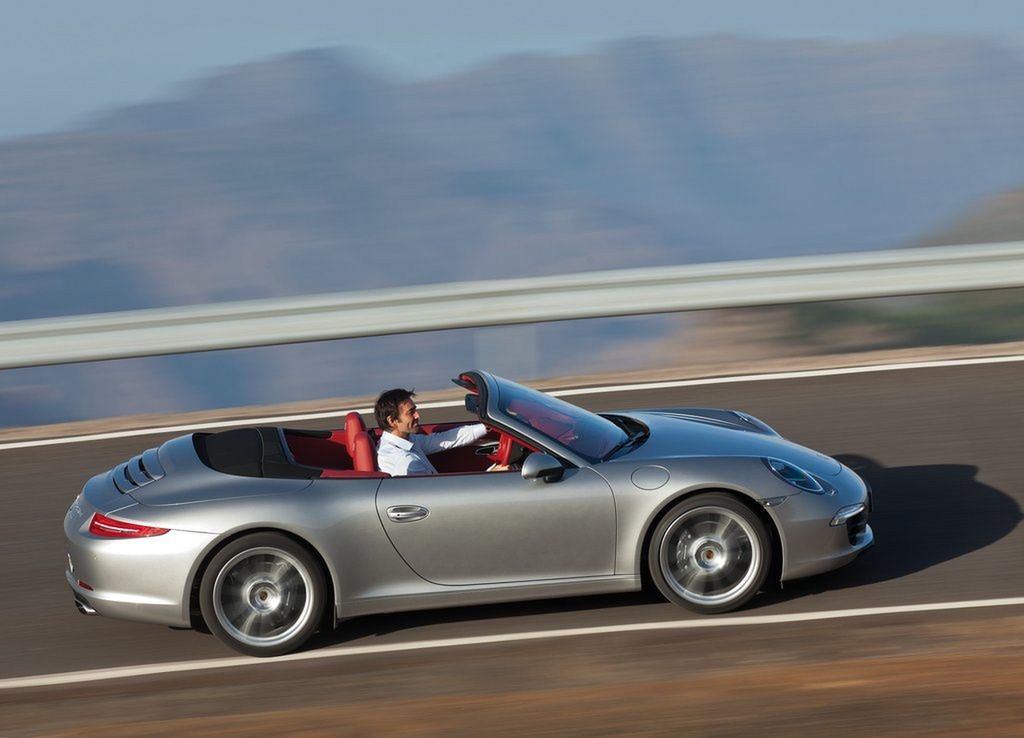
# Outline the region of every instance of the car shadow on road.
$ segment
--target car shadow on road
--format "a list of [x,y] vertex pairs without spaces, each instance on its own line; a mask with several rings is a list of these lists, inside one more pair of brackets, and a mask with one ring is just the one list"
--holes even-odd
[[[549,599],[402,612],[362,616],[342,623],[333,631],[321,631],[302,650],[316,649],[332,645],[339,645],[368,637],[415,631],[422,628],[433,628],[446,624],[459,624],[458,628],[442,634],[433,629],[429,638],[451,638],[471,635],[461,629],[471,622],[520,618],[530,618],[530,625],[524,625],[520,630],[540,630],[563,627],[581,627],[591,624],[586,613],[664,602],[663,598],[650,587],[641,592]],[[570,612],[578,614],[571,625],[541,622],[544,617]],[[595,619],[592,624],[596,625],[600,622]]]
[[827,590],[861,586],[900,578],[986,547],[1012,532],[1023,518],[1020,506],[1012,497],[976,479],[978,468],[970,465],[935,465],[886,468],[868,457],[851,453],[834,457],[860,474],[872,487],[872,509],[869,522],[875,534],[876,544],[851,564],[839,570],[785,584],[784,590],[757,599],[753,604],[761,606]]
[[[786,584],[784,589],[775,588],[758,596],[742,610],[749,612],[827,590],[862,586],[906,576],[987,546],[1010,533],[1022,520],[1021,508],[1013,498],[976,479],[977,467],[966,465],[938,465],[885,468],[868,457],[850,454],[835,457],[861,475],[873,488],[873,507],[870,518],[877,544],[843,569]],[[563,626],[542,623],[545,617],[570,612],[578,614],[572,625],[579,627],[600,622],[589,614],[602,610],[649,605],[666,602],[651,585],[642,592],[506,603],[365,616],[342,623],[336,630],[321,632],[305,647],[315,649],[395,633],[431,628],[431,637],[457,637],[465,634],[462,627],[472,622],[513,618],[530,618],[529,630]],[[451,633],[437,634],[436,626],[459,624]]]

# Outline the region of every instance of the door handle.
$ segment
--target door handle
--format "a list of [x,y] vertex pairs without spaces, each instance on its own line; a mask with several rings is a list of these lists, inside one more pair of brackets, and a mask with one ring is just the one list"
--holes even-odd
[[429,512],[426,508],[415,505],[397,505],[388,507],[386,511],[389,518],[395,522],[411,522],[421,520],[428,516]]

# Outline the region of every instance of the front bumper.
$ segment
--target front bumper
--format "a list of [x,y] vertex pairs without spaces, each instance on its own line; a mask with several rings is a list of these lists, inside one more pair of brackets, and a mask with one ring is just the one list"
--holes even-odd
[[[785,503],[773,509],[779,521],[783,548],[782,581],[810,576],[839,568],[851,562],[874,543],[874,534],[868,522],[871,500],[870,490],[865,482],[853,471],[845,467],[838,476],[827,480],[831,488],[831,494],[821,495],[802,493],[788,497]],[[837,513],[845,507],[864,504],[864,511],[839,525],[829,525]]]

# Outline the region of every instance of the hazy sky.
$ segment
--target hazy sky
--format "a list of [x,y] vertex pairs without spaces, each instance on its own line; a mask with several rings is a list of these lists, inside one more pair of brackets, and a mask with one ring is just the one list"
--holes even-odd
[[713,33],[732,33],[770,37],[823,37],[854,40],[913,34],[964,34],[993,36],[1015,44],[1024,42],[1024,3],[1019,0],[936,1],[916,0],[861,0],[842,4],[819,0],[619,0],[516,0],[497,3],[489,0],[379,0],[373,3],[331,0],[299,0],[271,2],[260,0],[179,0],[159,4],[125,0],[0,0],[0,138],[61,129],[101,109],[165,94],[172,84],[216,67],[309,47],[348,46],[361,50],[380,65],[405,76],[432,76],[477,63],[493,56],[526,51],[573,53],[608,40],[632,36],[689,36]]

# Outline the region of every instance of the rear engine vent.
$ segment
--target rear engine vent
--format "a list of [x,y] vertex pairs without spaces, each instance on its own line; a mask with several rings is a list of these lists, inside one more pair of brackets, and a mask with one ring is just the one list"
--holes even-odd
[[164,476],[165,472],[160,464],[156,449],[151,449],[119,465],[112,470],[113,482],[120,492],[126,493],[144,486]]

